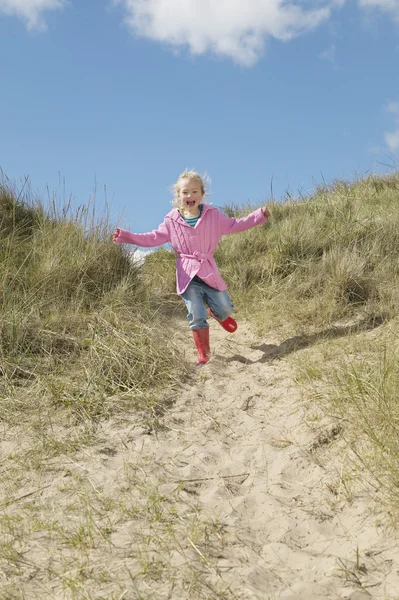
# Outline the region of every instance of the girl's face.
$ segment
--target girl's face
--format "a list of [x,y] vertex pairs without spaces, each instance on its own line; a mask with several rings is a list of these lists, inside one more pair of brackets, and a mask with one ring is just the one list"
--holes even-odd
[[179,185],[179,197],[183,205],[184,210],[191,215],[196,216],[199,214],[199,206],[201,202],[204,195],[202,189],[201,182],[196,179],[187,179],[185,178],[180,180]]

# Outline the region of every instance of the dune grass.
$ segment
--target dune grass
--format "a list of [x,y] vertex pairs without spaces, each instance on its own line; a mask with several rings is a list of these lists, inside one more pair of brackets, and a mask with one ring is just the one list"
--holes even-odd
[[[399,177],[395,175],[387,178],[372,177],[352,184],[337,182],[329,187],[318,189],[310,198],[271,204],[272,219],[267,235],[261,227],[237,237],[231,236],[225,240],[219,251],[218,261],[229,282],[235,300],[246,315],[257,314],[256,318],[263,330],[278,327],[288,322],[291,329],[294,322],[298,329],[311,326],[323,327],[337,320],[361,314],[366,318],[390,317],[395,314],[399,292],[398,280],[399,216]],[[243,214],[236,209],[235,214]]]
[[27,388],[50,407],[62,407],[75,416],[98,417],[126,406],[145,408],[152,405],[158,391],[169,385],[175,386],[184,369],[172,336],[165,335],[166,324],[149,306],[147,290],[136,267],[123,248],[113,245],[111,241],[111,227],[106,219],[98,219],[90,207],[82,207],[72,214],[66,209],[57,211],[53,205],[47,212],[39,201],[18,198],[15,193],[3,185],[0,189],[0,268],[1,278],[0,301],[0,355],[1,359],[0,402],[1,419],[19,419],[30,413],[32,406],[31,398],[27,399]]

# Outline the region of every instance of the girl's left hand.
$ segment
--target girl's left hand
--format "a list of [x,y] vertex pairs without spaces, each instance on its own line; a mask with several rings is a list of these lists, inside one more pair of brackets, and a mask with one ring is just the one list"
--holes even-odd
[[120,228],[116,228],[116,229],[112,237],[115,244],[118,243],[118,239],[120,235]]
[[270,217],[270,213],[268,209],[266,208],[268,207],[262,207],[262,210],[261,208],[264,217],[267,219],[271,218]]

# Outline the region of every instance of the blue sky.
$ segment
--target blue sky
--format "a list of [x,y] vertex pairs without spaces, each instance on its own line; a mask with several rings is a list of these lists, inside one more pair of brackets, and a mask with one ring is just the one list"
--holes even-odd
[[17,186],[28,175],[33,192],[44,200],[54,194],[60,202],[72,196],[76,205],[86,204],[95,192],[99,212],[108,200],[111,221],[138,233],[156,228],[170,208],[169,187],[186,167],[209,173],[212,182],[210,201],[217,206],[230,202],[262,204],[273,196],[309,194],[317,184],[388,170],[382,163],[397,167],[399,151],[399,0],[313,1],[284,3],[279,0],[63,0],[0,0],[0,169]]

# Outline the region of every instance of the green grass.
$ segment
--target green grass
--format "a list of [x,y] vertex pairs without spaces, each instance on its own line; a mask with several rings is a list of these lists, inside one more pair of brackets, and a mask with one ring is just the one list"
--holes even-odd
[[62,407],[74,415],[90,418],[107,414],[113,404],[112,399],[117,397],[117,404],[121,408],[121,397],[128,395],[132,408],[153,404],[158,391],[166,386],[176,386],[184,369],[179,353],[166,324],[148,304],[148,291],[138,271],[123,249],[111,243],[111,225],[104,219],[97,220],[94,211],[83,206],[71,215],[67,209],[57,210],[54,205],[46,212],[40,202],[18,198],[4,184],[0,189],[0,273],[1,277],[0,300],[0,351],[1,365],[0,397],[1,419],[20,419],[30,413],[27,389],[48,409]]
[[[290,200],[281,204],[270,204],[272,219],[266,235],[265,228],[259,228],[239,236],[231,236],[225,239],[217,257],[234,298],[246,316],[257,314],[256,320],[263,330],[282,326],[286,321],[300,329],[311,326],[323,327],[338,319],[361,314],[365,320],[379,317],[388,318],[395,314],[399,298],[399,270],[397,249],[399,245],[399,206],[397,200],[399,189],[399,176],[387,178],[371,178],[351,184],[337,183],[328,188],[317,190],[313,196],[297,201]],[[242,214],[238,209],[234,214]],[[242,267],[236,268],[239,261]]]

